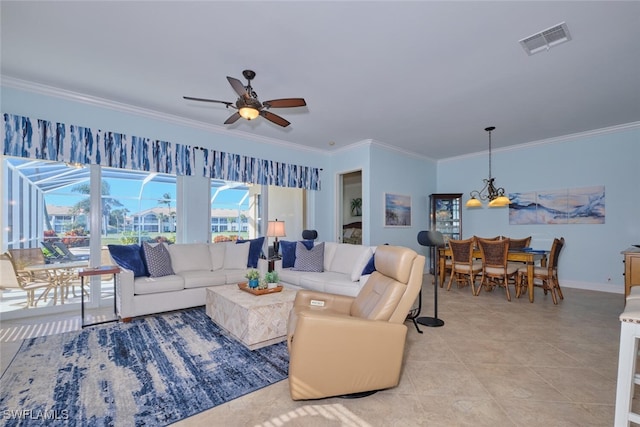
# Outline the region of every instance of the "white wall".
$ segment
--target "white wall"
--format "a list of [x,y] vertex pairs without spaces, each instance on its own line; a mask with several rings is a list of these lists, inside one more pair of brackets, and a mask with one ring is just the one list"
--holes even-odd
[[[463,237],[506,235],[516,237],[532,236],[532,248],[549,249],[554,237],[564,236],[566,242],[559,261],[560,285],[622,293],[624,280],[621,251],[633,244],[640,244],[640,176],[640,123],[614,128],[501,150],[492,150],[492,173],[497,183],[509,192],[523,192],[605,185],[606,224],[528,225],[509,225],[508,208],[463,209]],[[444,160],[438,163],[438,192],[464,192],[463,201],[468,200],[470,190],[482,188],[482,179],[488,177],[488,153]],[[500,136],[497,130],[493,136],[494,142]]]

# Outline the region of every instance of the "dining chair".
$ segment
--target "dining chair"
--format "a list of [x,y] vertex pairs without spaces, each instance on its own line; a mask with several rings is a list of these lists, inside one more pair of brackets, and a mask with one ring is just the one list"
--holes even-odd
[[[509,251],[518,250],[522,250],[529,247],[531,242],[532,236],[527,237],[519,239],[513,239],[506,236],[502,236],[502,239],[509,239],[510,244],[509,245]],[[509,261],[509,264],[518,268],[526,266],[526,263],[517,261]],[[517,289],[516,292],[517,294]]]
[[515,280],[518,271],[518,267],[514,265],[510,265],[507,260],[510,242],[510,239],[494,240],[478,239],[478,242],[482,256],[482,276],[480,285],[475,295],[477,296],[483,287],[487,290],[492,290],[496,285],[505,287],[507,300],[511,302],[511,297],[509,289],[510,279],[512,279],[516,293],[518,296],[517,285]]
[[[534,266],[534,286],[542,287],[544,291],[545,295],[550,291],[554,305],[558,303],[557,296],[564,300],[558,278],[558,261],[560,253],[566,240],[562,237],[560,238],[555,238],[552,244],[549,257],[546,266]],[[527,267],[520,267],[518,272],[516,296],[519,297],[528,286],[527,279]],[[541,284],[536,284],[535,279],[541,280]]]
[[449,239],[449,245],[452,254],[451,275],[446,290],[450,290],[452,282],[455,278],[459,288],[468,284],[471,284],[472,294],[476,295],[475,282],[476,276],[482,272],[482,262],[473,259],[473,251],[475,243],[475,238],[470,238],[461,240]]
[[[31,265],[37,265],[45,263],[44,255],[39,248],[29,248],[27,249],[9,249],[9,254],[2,255],[2,265],[3,269],[10,268],[17,282],[18,287],[26,292],[27,296],[27,307],[35,307],[41,299],[46,300],[51,289],[55,289],[55,279],[46,270],[37,272],[29,272],[24,269]],[[35,291],[43,288],[43,292],[35,299]]]
[[532,236],[524,237],[526,238],[516,239],[510,238],[506,236],[502,236],[502,239],[509,239],[510,243],[509,248],[509,250],[521,250],[529,247],[532,239]]

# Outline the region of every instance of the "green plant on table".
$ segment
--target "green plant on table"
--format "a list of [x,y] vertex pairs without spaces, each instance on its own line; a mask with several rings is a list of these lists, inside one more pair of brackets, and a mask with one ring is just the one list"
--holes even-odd
[[277,272],[275,271],[269,271],[271,272],[267,272],[264,277],[264,281],[267,283],[278,283],[279,281],[279,277]]
[[248,271],[245,276],[248,280],[259,280],[260,278],[260,273],[258,270],[252,269]]

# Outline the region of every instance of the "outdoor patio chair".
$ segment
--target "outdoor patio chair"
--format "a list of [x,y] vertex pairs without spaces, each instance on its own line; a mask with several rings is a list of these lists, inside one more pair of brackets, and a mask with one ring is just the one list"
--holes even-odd
[[66,257],[71,261],[76,261],[87,260],[89,259],[89,255],[77,255],[71,252],[68,248],[63,242],[59,241],[57,242],[53,242],[53,245]]
[[[4,254],[0,255],[0,262],[2,266],[3,276],[2,289],[19,288],[27,293],[26,307],[35,307],[40,300],[44,298],[45,302],[49,292],[55,288],[55,279],[50,276],[46,270],[35,273],[24,270],[28,265],[44,264],[44,256],[39,248],[32,248],[30,249],[9,249],[9,254]],[[35,291],[43,288],[43,292],[35,299]],[[13,275],[15,282],[10,279]],[[5,272],[11,272],[6,275]],[[5,284],[5,279],[8,280]]]

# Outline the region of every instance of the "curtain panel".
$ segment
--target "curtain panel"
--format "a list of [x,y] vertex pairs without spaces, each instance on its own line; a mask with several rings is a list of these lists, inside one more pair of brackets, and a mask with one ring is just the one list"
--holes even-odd
[[[262,159],[187,145],[100,130],[95,131],[85,127],[70,125],[4,113],[4,132],[3,155],[43,160],[85,164],[95,164],[107,167],[180,175],[193,175],[200,174],[206,177],[224,180],[276,186],[320,190],[319,168],[315,168]],[[199,171],[195,170],[196,156],[203,156],[203,168]]]

